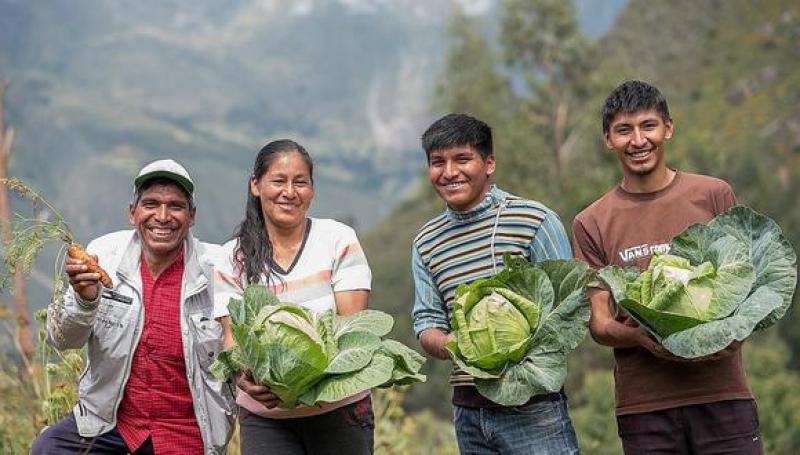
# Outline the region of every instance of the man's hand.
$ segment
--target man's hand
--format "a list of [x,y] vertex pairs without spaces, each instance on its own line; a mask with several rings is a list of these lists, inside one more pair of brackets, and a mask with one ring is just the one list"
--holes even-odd
[[611,296],[608,291],[592,287],[589,291],[591,306],[590,332],[594,340],[603,345],[615,348],[628,348],[642,346],[646,348],[658,349],[657,344],[646,333],[642,333],[637,324],[633,325],[624,324],[616,320],[611,311]]
[[444,360],[450,360],[450,354],[445,347],[448,341],[452,339],[454,335],[451,333],[446,333],[437,328],[424,330],[420,336],[420,344],[427,353],[436,358]]
[[256,384],[253,379],[251,373],[248,371],[239,375],[236,380],[237,387],[262,404],[268,409],[271,409],[277,407],[281,400],[267,387]]
[[640,345],[646,349],[655,356],[664,360],[687,363],[692,363],[712,361],[723,359],[731,355],[741,345],[741,341],[735,341],[724,349],[715,353],[706,356],[695,358],[685,358],[674,355],[670,352],[654,339],[644,328],[640,328]]
[[742,341],[734,341],[724,349],[715,353],[693,360],[698,361],[713,361],[720,360],[726,358],[730,356],[738,350],[742,345]]
[[680,358],[681,361],[686,362],[704,362],[717,361],[728,357],[734,353],[741,346],[742,342],[740,341],[734,341],[729,345],[725,348],[715,353],[710,354],[706,356],[690,359],[686,359]]
[[[97,300],[100,290],[100,274],[87,272],[88,268],[85,262],[81,260],[67,257],[65,263],[65,271],[68,276],[70,284],[75,292],[79,295],[81,299],[87,302],[93,302]],[[91,255],[96,261],[98,256]]]
[[637,337],[639,344],[655,356],[663,360],[674,361],[687,361],[690,359],[686,359],[676,356],[670,352],[654,339],[652,337],[647,330],[642,327],[639,327],[638,332],[638,337]]

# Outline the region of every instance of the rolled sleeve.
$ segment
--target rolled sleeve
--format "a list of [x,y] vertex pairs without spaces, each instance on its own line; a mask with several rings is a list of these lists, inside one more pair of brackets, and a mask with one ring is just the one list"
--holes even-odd
[[566,259],[570,259],[573,257],[570,242],[564,227],[556,213],[548,209],[545,217],[538,229],[531,243],[532,262],[545,260]]
[[423,331],[434,328],[440,329],[446,332],[450,332],[450,326],[447,311],[442,298],[434,282],[429,270],[423,262],[416,247],[412,245],[412,275],[414,280],[415,296],[412,314],[413,328],[416,336],[419,337]]

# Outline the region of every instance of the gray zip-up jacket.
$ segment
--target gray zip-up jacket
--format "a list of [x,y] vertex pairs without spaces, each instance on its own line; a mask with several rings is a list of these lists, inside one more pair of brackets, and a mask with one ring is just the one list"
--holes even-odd
[[[113,280],[113,289],[104,289],[96,302],[85,302],[70,288],[62,303],[51,302],[48,309],[47,328],[49,342],[59,349],[77,349],[87,345],[88,364],[78,384],[79,402],[73,410],[81,437],[95,437],[116,427],[116,416],[130,373],[132,359],[143,330],[144,312],[140,270],[141,240],[134,230],[106,234],[87,245],[87,251],[98,256],[99,262]],[[189,234],[185,242],[184,272],[181,297],[181,331],[187,377],[193,399],[195,415],[200,428],[206,454],[223,454],[232,431],[234,402],[230,386],[215,379],[209,372],[209,367],[223,347],[222,325],[214,319],[213,270],[210,259],[206,259],[218,246],[199,242]]]

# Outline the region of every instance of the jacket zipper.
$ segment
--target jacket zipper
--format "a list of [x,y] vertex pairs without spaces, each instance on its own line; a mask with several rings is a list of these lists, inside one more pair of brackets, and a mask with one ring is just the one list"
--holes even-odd
[[133,289],[133,291],[137,296],[139,304],[139,310],[137,313],[136,325],[130,346],[130,354],[126,360],[125,371],[125,375],[118,390],[112,417],[113,429],[117,424],[117,413],[123,396],[122,392],[129,379],[131,371],[131,365],[135,352],[134,347],[137,346],[140,340],[143,327],[142,316],[144,312],[144,304],[142,300],[142,297],[138,289],[132,285],[124,274],[118,274],[126,284]]
[[204,449],[207,453],[212,454],[216,453],[210,438],[214,431],[209,427],[207,413],[204,406],[200,405],[200,398],[205,398],[194,396],[198,392],[202,392],[202,390],[196,390],[196,385],[194,381],[194,376],[196,375],[197,363],[194,358],[195,356],[195,346],[191,334],[192,327],[186,312],[186,303],[192,297],[206,290],[208,285],[207,283],[202,283],[187,292],[181,302],[181,324],[185,324],[186,328],[186,333],[181,333],[184,344],[184,348],[186,352],[185,359],[187,374],[187,379],[194,404],[196,419],[199,417],[202,422],[198,421],[198,423],[201,427],[201,437],[204,441]]

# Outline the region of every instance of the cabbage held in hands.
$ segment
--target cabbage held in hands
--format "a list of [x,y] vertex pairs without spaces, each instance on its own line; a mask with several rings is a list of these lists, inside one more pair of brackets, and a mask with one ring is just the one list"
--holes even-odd
[[452,311],[451,323],[454,337],[446,346],[457,366],[474,377],[479,393],[496,403],[506,406],[524,405],[533,395],[560,391],[566,377],[566,355],[583,340],[587,331],[590,312],[589,302],[585,287],[591,274],[586,263],[575,260],[544,261],[532,265],[524,259],[504,256],[505,268],[492,278],[484,279],[459,287]]
[[373,388],[424,382],[426,377],[418,373],[425,358],[399,342],[380,339],[391,330],[394,321],[390,315],[376,310],[364,310],[351,316],[337,316],[331,311],[315,314],[301,307],[282,303],[266,287],[254,285],[247,288],[243,300],[231,299],[229,306],[232,334],[236,344],[232,349],[221,353],[211,368],[213,375],[224,381],[240,371],[250,371],[255,381],[270,388],[281,400],[280,406],[288,409],[302,403],[309,406],[322,402],[334,402]]
[[734,207],[708,223],[692,225],[672,240],[669,254],[654,255],[646,271],[609,266],[601,270],[598,275],[609,287],[616,302],[653,335],[671,353],[684,358],[698,358],[720,351],[733,342],[743,340],[756,330],[771,326],[783,316],[791,303],[797,278],[796,254],[774,221],[746,207]]

